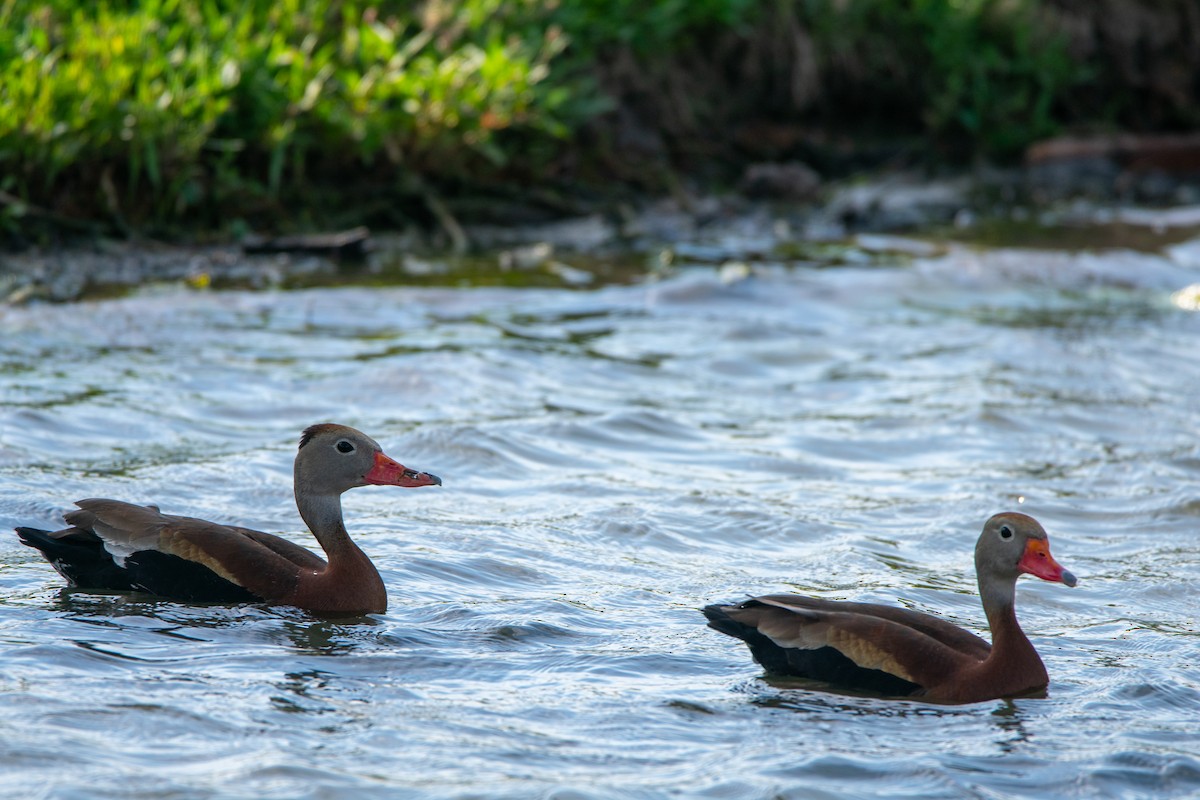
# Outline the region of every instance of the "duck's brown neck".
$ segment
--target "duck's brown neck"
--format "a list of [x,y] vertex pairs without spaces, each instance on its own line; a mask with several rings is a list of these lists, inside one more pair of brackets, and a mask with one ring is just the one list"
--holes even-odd
[[1002,694],[1015,694],[1045,686],[1048,682],[1048,677],[1042,660],[1018,623],[1015,610],[1015,581],[1005,586],[980,587],[985,610],[992,636],[992,649],[983,666],[993,677],[994,684],[1003,689]]
[[342,515],[340,494],[305,494],[296,496],[297,506],[301,516],[325,552],[328,559],[328,566],[321,572],[313,574],[305,580],[304,593],[319,600],[318,604],[308,606],[316,610],[376,613],[386,612],[387,603],[386,589],[376,567],[361,549],[353,542],[345,528]]

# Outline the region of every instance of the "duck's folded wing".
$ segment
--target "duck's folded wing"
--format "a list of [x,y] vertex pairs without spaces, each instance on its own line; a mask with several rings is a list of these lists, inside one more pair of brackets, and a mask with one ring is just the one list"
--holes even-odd
[[872,616],[891,621],[922,633],[950,648],[978,660],[986,659],[991,650],[991,645],[985,640],[956,625],[938,617],[901,607],[878,604],[834,601],[799,595],[784,594],[754,597],[757,602],[785,609],[805,609],[817,611],[843,611]]
[[[907,625],[882,617],[850,610],[819,609],[763,602],[763,598],[756,598],[736,605],[719,607],[725,618],[743,629],[737,633],[714,624],[718,629],[746,640],[760,663],[775,671],[894,694],[905,694],[941,685],[959,671],[978,661]],[[715,616],[706,610],[711,621]]]
[[[263,544],[269,534],[228,527],[204,520],[163,514],[156,509],[107,499],[87,499],[78,502],[79,510],[68,513],[65,518],[74,528],[88,531],[99,537],[117,565],[128,570],[134,585],[156,594],[179,599],[224,601],[275,600],[286,596],[295,588],[301,567],[279,552],[290,548]],[[324,562],[309,554],[318,564],[313,569],[323,568]]]

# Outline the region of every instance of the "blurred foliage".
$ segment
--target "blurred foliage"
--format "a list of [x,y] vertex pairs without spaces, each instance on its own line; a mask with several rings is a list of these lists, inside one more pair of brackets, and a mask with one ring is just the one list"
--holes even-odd
[[880,94],[895,92],[891,101],[904,100],[926,131],[936,136],[965,138],[982,155],[1009,156],[1032,142],[1058,132],[1062,98],[1071,88],[1086,83],[1094,70],[1068,56],[1066,37],[1054,27],[1036,0],[909,0],[885,4],[870,0],[806,0],[803,19],[825,51],[824,61],[832,68],[849,60],[871,80],[877,80]]
[[[620,110],[632,80],[645,110],[638,123],[663,139],[668,160],[676,137],[708,138],[723,148],[739,118],[756,111],[785,122],[839,119],[852,125],[861,111],[875,107],[934,141],[959,141],[979,155],[1007,157],[1063,124],[1071,92],[1095,74],[1093,65],[1073,54],[1038,0],[437,0],[365,3],[352,0],[117,0],[88,4],[58,0],[0,0],[0,216],[8,229],[25,213],[104,219],[124,225],[219,227],[241,214],[276,222],[301,202],[352,203],[356,187],[394,197],[427,197],[431,186],[468,187],[499,181],[521,186],[548,173],[552,160],[587,165],[591,143],[619,138]],[[783,100],[762,89],[799,63],[808,83],[795,79]],[[677,109],[657,120],[655,108]],[[624,157],[610,146],[603,158]]]
[[685,44],[688,37],[699,31],[716,28],[733,28],[748,32],[748,26],[759,17],[763,0],[657,0],[653,2],[641,0],[563,0],[553,5],[555,22],[567,32],[580,58],[590,59],[614,45],[628,46],[642,56],[662,56]]

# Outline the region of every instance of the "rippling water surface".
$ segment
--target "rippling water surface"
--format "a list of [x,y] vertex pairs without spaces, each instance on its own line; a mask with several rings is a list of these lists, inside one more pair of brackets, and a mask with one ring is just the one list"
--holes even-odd
[[[9,533],[0,539],[0,793],[17,798],[648,797],[1162,797],[1200,794],[1200,317],[1185,287],[1200,283],[1200,245],[1148,254],[955,249],[916,261],[882,256],[838,268],[766,263],[748,272],[695,265],[656,281],[588,290],[352,288],[269,293],[150,293],[125,299],[0,310],[0,526],[58,527],[61,512],[78,497],[109,496],[288,535],[311,546],[291,501],[291,464],[299,431],[313,421],[338,420],[367,430],[403,463],[442,475],[442,489],[360,489],[345,497],[348,526],[388,582],[388,614],[333,622],[285,608],[191,607],[139,597],[64,591],[55,572]],[[1052,677],[1048,696],[951,707],[835,694],[764,679],[741,643],[704,628],[700,605],[781,590],[901,604],[941,614],[983,633],[970,554],[983,521],[995,511],[1020,508],[1046,524],[1057,558],[1081,578],[1077,589],[1022,579],[1018,610]]]

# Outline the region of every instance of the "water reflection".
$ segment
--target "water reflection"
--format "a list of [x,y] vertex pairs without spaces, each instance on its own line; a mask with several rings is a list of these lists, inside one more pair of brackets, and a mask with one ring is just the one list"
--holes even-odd
[[751,701],[759,707],[825,715],[832,713],[839,715],[895,718],[934,716],[974,715],[979,712],[960,706],[944,705],[864,693],[854,693],[817,682],[783,681],[771,678],[768,683],[778,689],[787,690],[786,694],[757,698]]
[[348,655],[363,647],[365,643],[371,643],[384,626],[382,622],[372,616],[361,616],[351,620],[343,619],[336,621],[322,620],[284,619],[282,628],[293,650],[298,653],[328,656]]
[[270,698],[272,706],[277,710],[291,714],[328,714],[336,711],[337,707],[315,696],[327,689],[331,679],[336,681],[337,675],[316,670],[307,671],[286,673],[283,680],[275,684],[281,693]]
[[[1022,706],[1011,700],[1002,700],[997,708],[990,713],[1001,735],[995,742],[1002,753],[1010,753],[1029,742],[1031,737],[1025,722]],[[1028,697],[1046,697],[1045,691],[1040,693],[1024,695]]]

